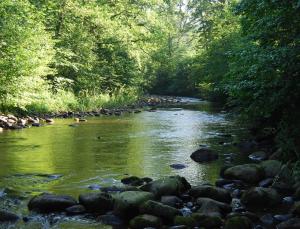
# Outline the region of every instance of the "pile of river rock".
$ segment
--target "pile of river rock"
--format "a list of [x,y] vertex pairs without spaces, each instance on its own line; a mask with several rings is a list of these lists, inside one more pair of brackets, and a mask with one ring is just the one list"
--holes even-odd
[[74,111],[63,112],[44,114],[39,114],[37,113],[30,116],[23,116],[17,117],[11,114],[5,115],[0,113],[0,133],[5,129],[17,130],[33,126],[34,127],[38,127],[42,126],[46,124],[53,124],[55,118],[74,118],[78,122],[83,122],[87,121],[84,117],[91,117],[95,116],[98,117],[103,115],[106,116],[112,115],[119,116],[128,113],[140,113],[142,108],[147,107],[151,108],[146,110],[153,112],[157,106],[167,106],[177,104],[182,102],[180,98],[165,96],[152,96],[143,98],[134,104],[126,106],[122,108],[118,108],[110,109],[100,108],[96,110],[91,111],[73,112]]
[[[28,210],[40,213],[49,213],[62,212],[67,215],[88,215],[105,224],[111,225],[115,228],[168,228],[172,229],[195,228],[223,228],[227,229],[276,228],[281,229],[300,228],[300,185],[291,180],[289,167],[276,160],[267,160],[257,164],[246,164],[225,168],[221,172],[221,178],[217,180],[215,185],[203,183],[192,187],[185,178],[178,176],[167,177],[155,180],[130,176],[121,180],[124,186],[104,188],[102,190],[80,195],[78,199],[65,195],[57,195],[45,193],[33,197],[28,204]],[[11,213],[2,211],[0,215],[0,221],[17,221],[19,217]]]

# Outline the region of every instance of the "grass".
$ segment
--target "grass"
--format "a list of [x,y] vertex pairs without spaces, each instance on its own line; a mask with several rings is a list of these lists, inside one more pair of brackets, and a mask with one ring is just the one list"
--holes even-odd
[[1,104],[2,109],[1,110],[7,113],[9,112],[14,113],[24,114],[37,113],[45,113],[73,111],[88,111],[97,110],[101,108],[120,108],[132,104],[138,100],[141,94],[135,89],[123,89],[112,95],[110,95],[108,93],[100,94],[83,94],[76,97],[74,93],[62,90],[54,94],[49,92],[48,90],[34,94],[23,96],[23,100],[21,104],[11,103],[7,103]]

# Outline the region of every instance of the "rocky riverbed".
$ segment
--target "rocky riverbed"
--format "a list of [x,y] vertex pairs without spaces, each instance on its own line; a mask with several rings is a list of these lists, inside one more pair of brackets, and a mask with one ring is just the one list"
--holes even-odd
[[16,130],[31,127],[39,127],[45,125],[50,125],[55,123],[54,118],[73,118],[77,122],[83,122],[87,121],[85,117],[90,117],[94,116],[98,117],[104,115],[106,116],[111,115],[120,116],[127,113],[140,113],[144,109],[154,113],[156,107],[160,106],[164,106],[164,107],[177,104],[176,105],[184,103],[181,98],[168,96],[150,96],[141,99],[134,104],[130,105],[120,108],[108,109],[104,108],[100,108],[96,110],[84,112],[75,112],[71,111],[67,112],[62,112],[45,114],[34,113],[27,115],[0,114],[0,132],[6,129]]
[[[290,168],[279,161],[267,159],[256,163],[237,165],[221,169],[219,178],[215,184],[203,183],[192,187],[184,177],[172,176],[154,180],[147,177],[142,178],[133,176],[124,177],[121,181],[123,186],[106,187],[92,193],[83,193],[77,198],[70,196],[45,193],[34,196],[27,205],[30,212],[52,218],[58,215],[62,217],[77,217],[90,218],[116,228],[168,228],[172,229],[185,228],[221,228],[230,229],[273,228],[284,229],[300,227],[300,184],[294,181]],[[21,221],[27,223],[35,219],[30,215],[17,215],[8,211],[0,211],[0,223],[17,223]],[[209,150],[203,149],[191,154],[208,154]],[[206,159],[211,161],[211,156]],[[201,163],[205,161],[203,156]]]

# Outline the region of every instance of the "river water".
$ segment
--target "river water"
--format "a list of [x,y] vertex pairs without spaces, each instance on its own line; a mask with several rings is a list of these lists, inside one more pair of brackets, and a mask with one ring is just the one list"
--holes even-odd
[[[16,211],[23,215],[27,215],[26,204],[30,196],[42,192],[48,192],[68,194],[76,197],[81,193],[107,186],[120,185],[120,179],[127,175],[156,178],[176,174],[186,177],[190,183],[195,184],[207,181],[213,183],[219,176],[220,167],[224,164],[242,160],[232,143],[240,137],[243,130],[233,122],[231,118],[212,104],[208,102],[194,99],[185,99],[188,105],[169,108],[161,108],[154,112],[145,111],[138,114],[126,114],[122,116],[108,116],[88,118],[88,122],[74,124],[73,119],[55,120],[55,124],[38,128],[31,128],[18,131],[8,131],[0,134],[0,203],[0,207]],[[210,163],[198,164],[190,159],[190,153],[206,145],[221,153],[219,160]],[[178,170],[173,169],[170,164],[184,164],[186,168]]]

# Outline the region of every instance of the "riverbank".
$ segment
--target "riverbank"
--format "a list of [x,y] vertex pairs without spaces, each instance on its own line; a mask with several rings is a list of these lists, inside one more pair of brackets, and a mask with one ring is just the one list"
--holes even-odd
[[147,96],[141,98],[134,102],[127,103],[121,104],[123,105],[117,104],[110,108],[99,107],[101,108],[88,111],[74,111],[46,113],[31,112],[25,115],[15,114],[0,114],[0,132],[6,129],[15,130],[31,127],[40,127],[44,125],[49,125],[54,124],[55,120],[53,119],[62,118],[73,118],[77,122],[83,122],[87,121],[85,117],[91,117],[95,116],[98,117],[103,115],[107,116],[111,115],[120,116],[127,113],[139,113],[143,110],[155,111],[155,107],[162,106],[168,106],[182,103],[181,98],[177,97],[167,96]]

